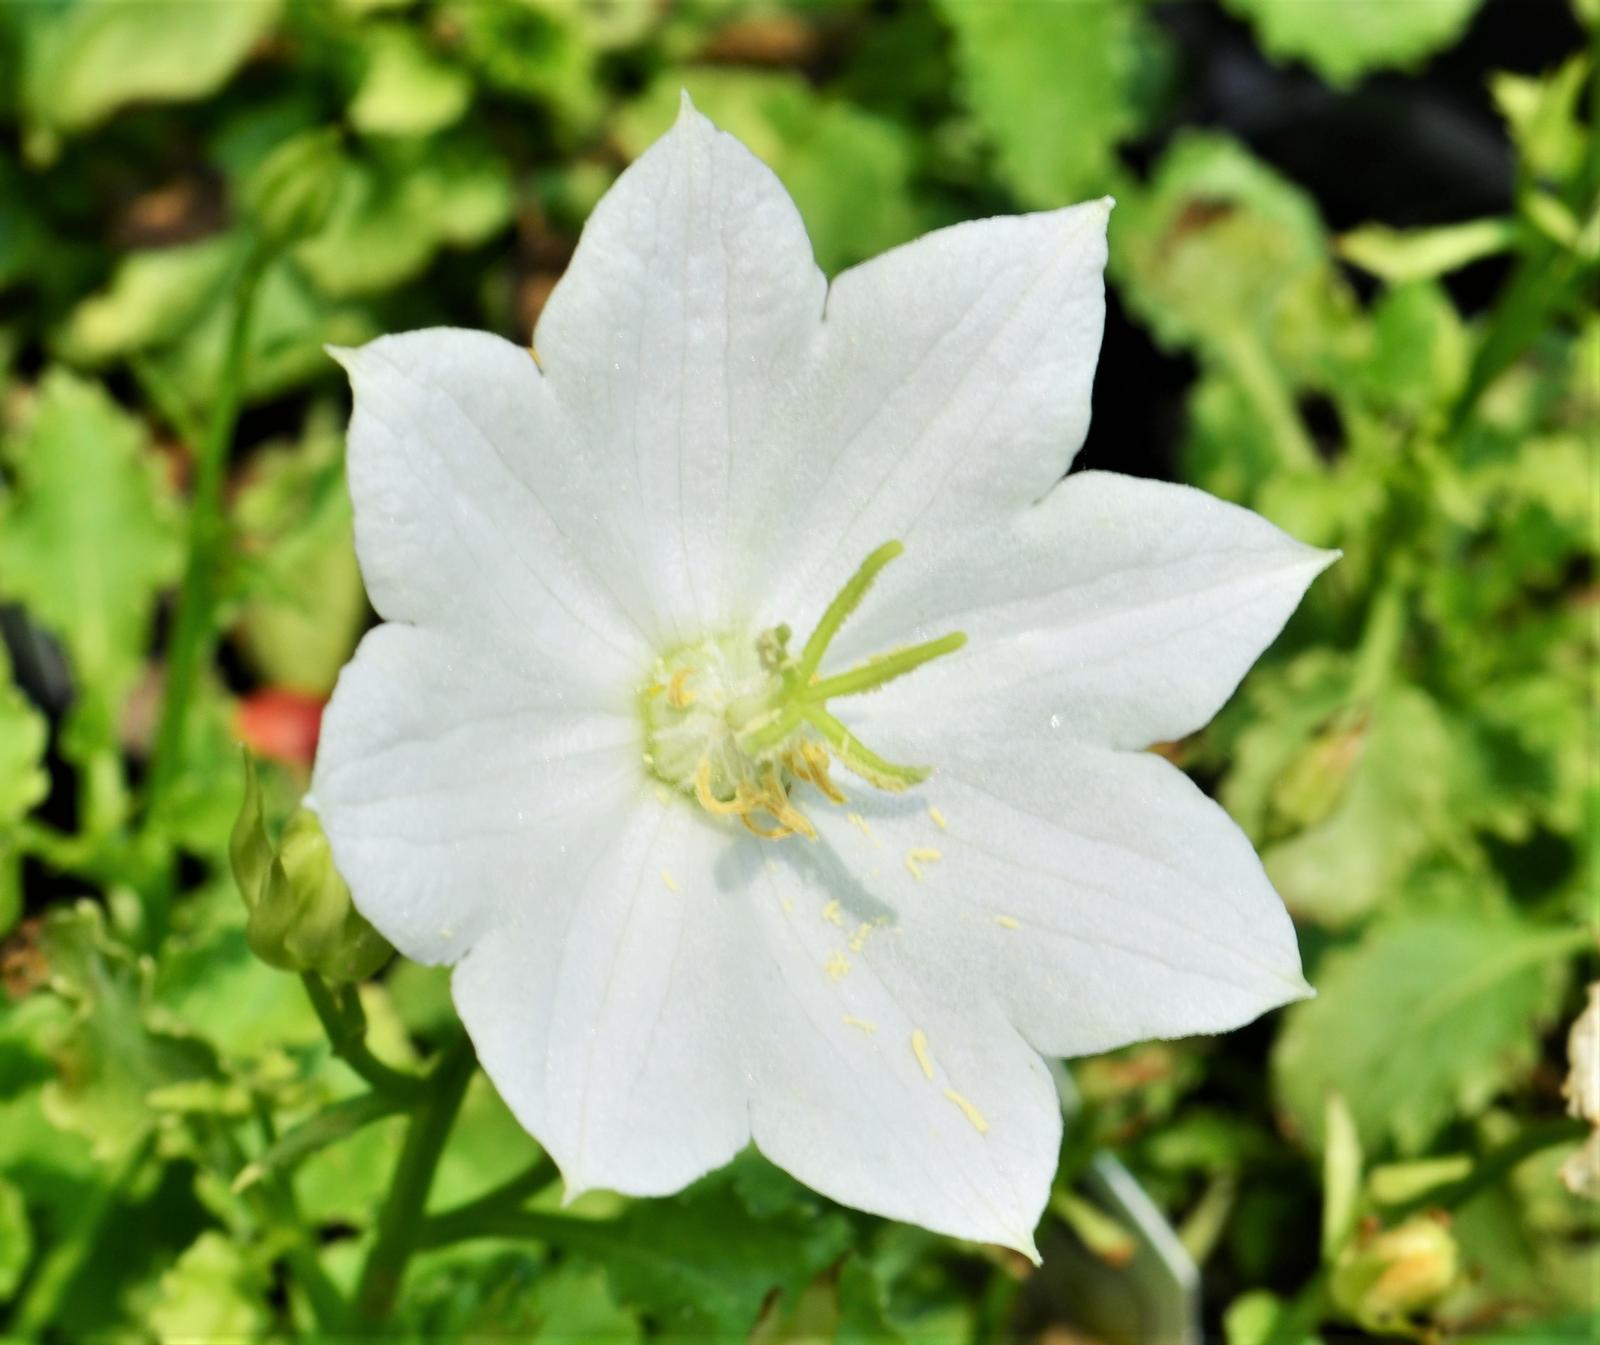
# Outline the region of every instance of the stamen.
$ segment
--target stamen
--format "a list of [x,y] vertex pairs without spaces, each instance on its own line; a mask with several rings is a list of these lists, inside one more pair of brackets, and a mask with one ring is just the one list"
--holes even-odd
[[801,693],[801,700],[818,703],[875,690],[892,680],[904,675],[937,658],[960,649],[965,645],[967,638],[963,632],[955,632],[941,638],[918,645],[876,656],[854,669],[810,684]]

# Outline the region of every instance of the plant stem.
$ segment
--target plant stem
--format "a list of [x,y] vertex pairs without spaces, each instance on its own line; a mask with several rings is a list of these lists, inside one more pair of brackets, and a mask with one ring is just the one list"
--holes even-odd
[[419,1239],[421,1246],[436,1246],[470,1237],[482,1219],[517,1207],[528,1197],[544,1189],[560,1175],[556,1165],[548,1155],[544,1155],[522,1172],[482,1196],[425,1220]]
[[391,1314],[408,1261],[418,1245],[423,1226],[425,1204],[443,1147],[463,1098],[476,1063],[470,1039],[464,1034],[444,1051],[428,1078],[424,1097],[414,1114],[378,1222],[376,1239],[363,1268],[357,1292],[355,1311],[357,1322],[370,1326],[385,1323]]
[[1466,1204],[1483,1190],[1494,1184],[1531,1156],[1547,1148],[1582,1141],[1590,1131],[1588,1123],[1578,1118],[1562,1118],[1530,1126],[1514,1138],[1488,1152],[1474,1166],[1471,1172],[1459,1180],[1426,1192],[1394,1210],[1390,1217],[1397,1224],[1426,1209],[1455,1210]]
[[357,998],[352,994],[337,1002],[329,988],[316,973],[307,971],[300,977],[335,1054],[376,1091],[404,1100],[416,1099],[429,1081],[414,1074],[389,1066],[372,1054],[365,1041],[366,1022]]
[[227,463],[242,399],[245,361],[258,287],[271,253],[263,244],[254,243],[247,254],[239,274],[216,397],[204,437],[195,447],[193,498],[191,503],[186,565],[178,597],[173,634],[168,651],[162,713],[153,752],[145,818],[154,817],[181,772],[189,712],[197,680],[210,657],[214,635],[219,569],[229,534],[222,502]]
[[1320,460],[1289,391],[1255,333],[1242,326],[1229,334],[1221,349],[1227,369],[1254,410],[1268,429],[1282,465],[1292,470],[1314,470],[1320,466]]

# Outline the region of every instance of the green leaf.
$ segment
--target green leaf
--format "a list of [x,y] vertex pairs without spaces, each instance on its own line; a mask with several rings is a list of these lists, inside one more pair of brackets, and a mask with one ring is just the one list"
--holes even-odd
[[95,366],[177,339],[216,303],[228,278],[242,256],[242,240],[226,234],[179,246],[131,253],[119,262],[107,289],[82,301],[70,314],[59,341],[63,355],[75,362]]
[[222,87],[276,20],[281,0],[229,0],[225,3],[194,3],[188,0],[71,0],[67,3],[36,7],[44,12],[26,29],[24,103],[29,119],[37,125],[64,131],[83,130],[131,102],[171,102],[205,97]]
[[829,274],[907,240],[917,229],[908,200],[912,144],[900,128],[846,102],[818,96],[802,78],[789,74],[690,68],[658,81],[643,98],[625,108],[615,121],[615,134],[629,155],[636,157],[670,126],[677,115],[680,91],[687,88],[698,109],[723,129],[740,138],[779,177],[801,210],[820,266]]
[[1343,259],[1393,284],[1439,278],[1476,261],[1510,250],[1518,240],[1519,230],[1514,220],[1496,217],[1421,229],[1401,230],[1378,224],[1368,224],[1338,237],[1337,250]]
[[48,794],[50,780],[42,764],[48,737],[47,723],[10,679],[10,664],[4,645],[0,642],[0,937],[9,932],[21,913],[20,857],[12,833],[17,822]]
[[1418,1153],[1453,1116],[1474,1116],[1527,1073],[1539,1056],[1540,1036],[1557,1010],[1566,976],[1561,959],[1589,938],[1585,931],[1541,928],[1516,919],[1463,913],[1428,917],[1403,914],[1369,931],[1357,945],[1329,953],[1312,974],[1319,997],[1290,1008],[1271,1060],[1276,1093],[1301,1134],[1314,1146],[1322,1146],[1324,1102],[1329,1091],[1342,1091],[1363,1143],[1369,1150],[1391,1140],[1403,1153]]
[[330,417],[315,417],[299,444],[270,447],[253,456],[232,506],[241,548],[251,559],[236,638],[269,685],[314,694],[330,694],[339,672],[352,653],[367,617],[366,598],[355,554],[352,508],[344,477],[342,436]]
[[473,89],[467,73],[443,61],[427,44],[418,30],[399,24],[381,24],[369,28],[362,34],[367,66],[347,112],[352,125],[368,134],[401,136],[430,134],[456,123],[467,109]]
[[1119,177],[1114,149],[1141,128],[1151,100],[1148,96],[1169,59],[1163,31],[1151,23],[1140,6],[1120,0],[1081,0],[1077,3],[1038,4],[1030,0],[939,0],[938,11],[954,32],[963,97],[979,125],[997,148],[1001,176],[1024,204],[1037,207],[1058,206],[1113,190]]
[[1327,239],[1312,199],[1231,139],[1213,134],[1187,132],[1176,137],[1160,161],[1148,191],[1136,194],[1112,213],[1112,268],[1132,307],[1165,346],[1199,345],[1213,353],[1225,353],[1243,330],[1265,340],[1285,317],[1294,315],[1298,288],[1330,283]]
[[195,1240],[160,1278],[159,1297],[148,1310],[148,1323],[161,1343],[203,1340],[246,1340],[264,1336],[274,1321],[264,1298],[271,1284],[266,1270],[234,1242],[216,1231],[205,1231]]
[[1330,83],[1347,86],[1372,69],[1412,66],[1456,41],[1484,0],[1224,0],[1228,8],[1251,22],[1263,49],[1277,61],[1304,60]]
[[24,1198],[20,1189],[4,1176],[0,1176],[0,1300],[8,1299],[15,1291],[23,1276],[33,1252],[33,1236]]
[[[1396,894],[1413,865],[1450,832],[1454,742],[1437,704],[1420,689],[1398,685],[1384,691],[1365,715],[1349,722],[1334,722],[1299,748],[1275,777],[1269,802],[1271,827],[1302,827],[1289,837],[1262,847],[1266,871],[1292,911],[1335,927],[1346,924]],[[1239,748],[1279,750],[1289,745],[1265,727],[1241,736]]]
[[619,1219],[601,1221],[535,1211],[486,1217],[486,1231],[538,1239],[603,1265],[618,1301],[657,1316],[665,1326],[679,1333],[710,1335],[748,1332],[774,1289],[793,1296],[846,1249],[850,1230],[842,1216],[795,1207],[761,1220],[746,1213],[725,1169],[678,1197],[633,1203]]
[[60,639],[69,655],[79,698],[74,714],[84,737],[66,745],[69,752],[84,739],[98,747],[112,742],[125,698],[145,659],[156,595],[178,570],[177,509],[148,454],[144,428],[119,408],[102,389],[60,370],[45,375],[29,427],[9,449],[18,480],[14,497],[0,502],[0,596],[24,603],[32,616]]
[[338,194],[326,228],[294,249],[293,258],[322,294],[337,298],[378,293],[416,277],[443,247],[472,247],[484,241],[510,222],[514,201],[509,171],[500,156],[477,138],[436,142],[397,142],[364,158],[347,160],[341,172]]
[[148,1014],[150,969],[108,938],[100,909],[86,901],[73,908],[55,912],[46,919],[41,946],[51,968],[51,987],[74,1007],[72,1025],[56,1049],[57,1078],[45,1091],[46,1112],[57,1125],[92,1139],[97,1157],[106,1162],[132,1151],[158,1122],[158,1115],[147,1103],[148,1094],[162,1086],[216,1076],[215,1056],[203,1041],[152,1027]]

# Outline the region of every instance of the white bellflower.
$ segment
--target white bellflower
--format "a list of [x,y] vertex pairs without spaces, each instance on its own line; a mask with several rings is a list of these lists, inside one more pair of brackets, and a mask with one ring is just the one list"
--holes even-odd
[[1106,202],[946,228],[828,281],[817,271],[800,217],[772,173],[686,104],[675,128],[629,169],[597,207],[527,349],[479,332],[424,330],[339,353],[356,390],[348,453],[361,565],[382,624],[365,638],[328,708],[312,794],[359,910],[408,957],[453,965],[453,996],[482,1063],[513,1111],[559,1163],[568,1188],[667,1194],[727,1161],[748,1142],[815,1189],[861,1209],[1029,1252],[1057,1159],[1061,1113],[1041,1055],[1074,1056],[1145,1038],[1227,1030],[1306,992],[1291,924],[1244,835],[1184,775],[1145,747],[1195,731],[1214,714],[1329,560],[1250,513],[1189,489],[1092,471],[1061,478],[1084,436],[1103,319]]

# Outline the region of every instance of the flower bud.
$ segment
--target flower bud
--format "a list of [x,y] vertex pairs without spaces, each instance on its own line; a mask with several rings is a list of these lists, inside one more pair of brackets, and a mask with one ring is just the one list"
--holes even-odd
[[1458,1271],[1458,1251],[1446,1216],[1424,1213],[1389,1230],[1373,1234],[1358,1234],[1341,1252],[1335,1264],[1331,1285],[1332,1298],[1339,1309],[1367,1330],[1381,1332],[1402,1327],[1409,1316],[1432,1305],[1454,1284]]
[[340,181],[340,159],[337,133],[329,129],[295,136],[272,151],[249,176],[243,188],[243,208],[266,242],[272,246],[286,246],[320,231],[331,213]]
[[302,806],[289,817],[275,853],[264,827],[259,784],[253,762],[246,758],[247,794],[229,846],[233,869],[248,910],[247,939],[252,951],[269,965],[292,971],[313,971],[336,983],[360,980],[374,974],[392,955],[393,949],[354,908],[348,888],[334,866],[328,842],[316,814]]

